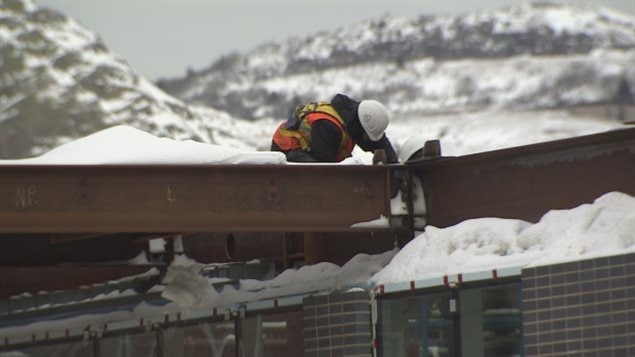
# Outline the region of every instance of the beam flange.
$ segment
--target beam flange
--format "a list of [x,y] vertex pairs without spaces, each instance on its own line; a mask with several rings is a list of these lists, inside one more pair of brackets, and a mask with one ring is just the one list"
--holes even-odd
[[468,219],[483,217],[496,217],[522,219],[535,222],[550,209],[568,209],[593,200],[610,191],[617,191],[635,196],[635,128],[624,129],[584,136],[458,157],[452,157],[414,162],[409,165],[422,182],[426,198],[428,224],[438,227],[447,227]]
[[61,166],[10,165],[0,166],[0,233],[96,233],[139,232],[168,233],[172,232],[253,231],[274,232],[341,231],[350,230],[352,224],[375,220],[382,215],[388,218],[390,211],[390,166],[330,165],[150,165],[146,166],[114,165],[89,166],[85,165]]

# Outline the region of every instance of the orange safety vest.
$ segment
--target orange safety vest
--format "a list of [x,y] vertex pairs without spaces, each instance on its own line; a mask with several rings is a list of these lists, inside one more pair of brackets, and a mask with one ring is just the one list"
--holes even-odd
[[344,120],[341,117],[330,104],[323,102],[318,103],[310,103],[298,109],[295,114],[300,124],[295,128],[287,128],[287,122],[280,123],[273,136],[273,140],[280,149],[284,151],[289,151],[297,149],[301,149],[307,152],[311,150],[311,133],[313,123],[318,120],[327,120],[335,124],[340,130],[342,134],[337,156],[337,160],[341,161],[351,156],[355,143],[345,128]]

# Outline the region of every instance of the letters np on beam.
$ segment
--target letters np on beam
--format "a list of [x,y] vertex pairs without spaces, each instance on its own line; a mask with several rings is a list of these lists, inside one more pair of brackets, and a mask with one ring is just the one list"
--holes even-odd
[[79,165],[55,166],[11,165],[0,166],[0,233],[79,233],[153,232],[157,233],[231,231],[321,232],[350,230],[353,224],[390,216],[390,168],[386,166],[318,165],[101,165],[97,166]]

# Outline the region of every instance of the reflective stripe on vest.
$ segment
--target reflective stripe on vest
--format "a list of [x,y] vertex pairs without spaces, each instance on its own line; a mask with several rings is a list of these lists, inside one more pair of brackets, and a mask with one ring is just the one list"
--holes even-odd
[[284,151],[289,151],[297,149],[301,149],[308,152],[311,148],[311,133],[313,123],[318,120],[327,120],[333,123],[339,128],[342,135],[336,159],[340,161],[351,156],[352,151],[355,144],[346,130],[344,126],[344,122],[334,109],[330,105],[326,104],[320,103],[316,111],[308,113],[301,121],[297,130],[286,129],[284,122],[278,127],[273,137],[273,141]]

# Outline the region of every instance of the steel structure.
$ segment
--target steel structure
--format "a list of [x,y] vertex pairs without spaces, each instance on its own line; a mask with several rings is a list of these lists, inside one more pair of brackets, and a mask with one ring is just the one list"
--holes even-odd
[[309,165],[206,165],[190,166],[174,165],[152,166],[19,166],[0,166],[0,233],[160,233],[234,231],[290,232],[295,231],[336,231],[349,230],[353,224],[374,220],[382,216],[389,217],[391,172],[389,166]]
[[619,191],[635,196],[635,127],[597,134],[458,157],[411,162],[412,173],[422,179],[427,205],[427,223],[439,227],[449,226],[470,218],[491,217],[517,218],[535,222],[548,210],[570,208],[589,202],[609,191]]
[[[140,252],[146,239],[183,234],[185,250],[203,261],[272,259],[289,266],[299,259],[310,262],[329,260],[342,263],[358,252],[373,253],[390,249],[395,241],[402,244],[412,237],[421,221],[442,228],[470,218],[493,216],[537,221],[546,211],[556,208],[570,208],[592,200],[609,191],[620,191],[635,196],[635,128],[626,126],[622,130],[459,157],[431,157],[401,165],[375,165],[371,166],[307,164],[293,165],[254,165],[38,166],[0,166],[0,266],[53,266],[63,262],[80,261],[85,264],[106,260],[128,259]],[[414,218],[415,200],[421,200],[417,185],[422,186],[426,209],[425,217]],[[391,210],[395,203],[407,207],[406,215],[395,216]],[[383,217],[388,219],[389,225],[363,224]],[[94,273],[94,281],[99,281],[100,273]],[[31,290],[37,291],[36,278]]]

